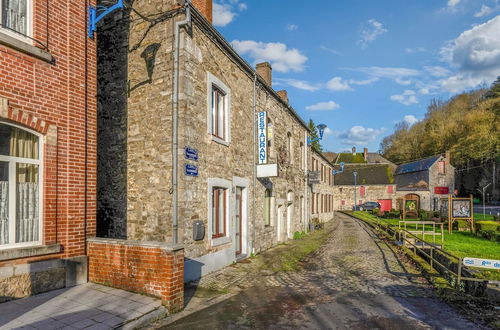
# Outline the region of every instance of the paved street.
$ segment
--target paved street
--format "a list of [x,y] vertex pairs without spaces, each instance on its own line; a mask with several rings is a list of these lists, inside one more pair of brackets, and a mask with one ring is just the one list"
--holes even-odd
[[158,327],[166,329],[286,328],[319,329],[474,329],[481,328],[464,319],[448,306],[436,298],[433,291],[414,269],[399,261],[389,247],[375,236],[364,224],[340,213],[326,228],[333,231],[326,244],[309,259],[302,270],[290,273],[271,273],[248,264],[239,264],[204,278],[199,284],[199,289],[226,291],[238,288],[236,294],[226,300],[173,322],[167,319]]

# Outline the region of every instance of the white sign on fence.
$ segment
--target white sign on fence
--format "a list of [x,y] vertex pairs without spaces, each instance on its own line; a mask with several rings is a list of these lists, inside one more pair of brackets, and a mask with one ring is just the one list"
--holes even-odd
[[467,257],[463,259],[463,264],[466,266],[483,268],[494,269],[500,270],[500,260],[494,260],[475,258],[469,258]]

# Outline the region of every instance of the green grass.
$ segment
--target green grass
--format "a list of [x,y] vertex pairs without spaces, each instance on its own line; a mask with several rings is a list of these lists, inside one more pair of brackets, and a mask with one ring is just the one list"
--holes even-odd
[[493,221],[494,219],[494,215],[488,214],[478,213],[474,213],[474,219],[477,220],[489,220]]
[[[469,232],[455,231],[451,234],[448,233],[447,228],[447,223],[444,226],[444,249],[459,257],[469,257],[486,258],[500,260],[500,244],[496,242],[491,241],[475,236]],[[377,221],[377,218],[373,215],[364,211],[355,211],[352,215],[364,220]],[[499,223],[492,221],[478,221],[481,225],[483,230],[489,229],[492,230],[496,230]],[[385,219],[379,218],[378,221],[388,224],[392,227],[398,228],[400,219]],[[412,224],[407,224],[407,229],[412,231],[415,227],[410,226]],[[426,230],[432,230],[432,225],[426,225]],[[436,230],[439,230],[439,226],[436,226]]]

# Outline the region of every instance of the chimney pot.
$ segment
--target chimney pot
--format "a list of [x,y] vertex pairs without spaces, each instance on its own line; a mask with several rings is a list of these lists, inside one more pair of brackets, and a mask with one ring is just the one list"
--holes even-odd
[[257,72],[270,87],[272,87],[272,68],[269,62],[264,62],[256,65],[256,70]]
[[277,93],[282,100],[286,103],[288,104],[288,98],[287,91],[285,90],[279,90],[281,91],[277,91]]
[[213,1],[211,0],[192,0],[192,3],[195,8],[201,13],[202,13],[205,18],[212,24],[213,18]]

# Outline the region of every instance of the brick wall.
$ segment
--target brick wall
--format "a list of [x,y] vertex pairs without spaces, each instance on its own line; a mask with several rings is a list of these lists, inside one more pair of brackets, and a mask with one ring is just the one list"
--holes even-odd
[[50,62],[16,50],[8,45],[0,45],[0,115],[0,119],[37,131],[44,136],[44,161],[43,204],[43,226],[42,230],[43,244],[48,245],[58,243],[62,245],[62,253],[0,262],[0,267],[8,264],[33,262],[53,258],[68,258],[85,255],[85,236],[95,236],[96,172],[96,53],[95,41],[88,39],[86,35],[86,16],[88,3],[95,3],[94,0],[80,1],[52,0],[48,9],[44,1],[34,1],[33,18],[33,37],[47,46],[47,51],[55,61]]
[[94,238],[88,240],[89,274],[89,281],[121,289],[150,295],[160,298],[165,306],[172,312],[182,310],[184,301],[184,249],[177,247],[173,247],[165,243],[144,242],[113,239]]

